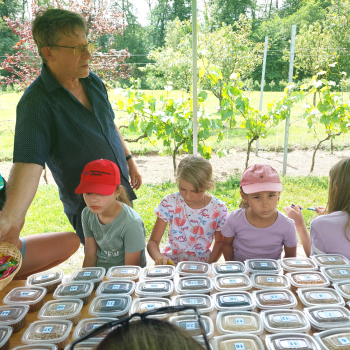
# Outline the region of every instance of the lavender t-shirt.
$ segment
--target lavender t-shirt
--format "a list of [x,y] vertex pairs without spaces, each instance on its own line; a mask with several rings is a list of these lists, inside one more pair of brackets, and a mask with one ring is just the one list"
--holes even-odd
[[270,226],[266,228],[258,228],[250,224],[247,219],[245,213],[245,209],[238,209],[230,213],[222,230],[222,234],[226,237],[234,237],[233,247],[234,255],[234,260],[243,262],[247,259],[261,258],[280,259],[283,250],[283,246],[290,247],[295,247],[298,242],[296,234],[296,230],[294,221],[278,211],[278,216],[276,221]]
[[[350,242],[345,235],[345,226],[348,219],[348,214],[345,212],[338,211],[330,214],[318,216],[311,223],[310,233],[311,243],[311,255],[324,253],[329,254],[341,254],[350,259]],[[348,229],[347,234],[350,240],[350,229]]]

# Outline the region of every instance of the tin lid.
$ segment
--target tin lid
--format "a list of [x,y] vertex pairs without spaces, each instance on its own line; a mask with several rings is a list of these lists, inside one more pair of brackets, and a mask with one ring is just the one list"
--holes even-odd
[[169,265],[158,265],[156,266],[152,266],[146,267],[142,269],[142,275],[143,279],[151,279],[155,278],[166,279],[171,279],[175,276],[175,272],[176,270],[175,266]]
[[185,294],[210,293],[213,289],[213,284],[212,279],[206,276],[201,275],[201,276],[192,275],[190,276],[182,277],[175,281],[175,289],[177,293],[181,294]]
[[282,309],[275,309],[273,310],[264,310],[260,313],[265,328],[267,332],[272,333],[305,333],[309,331],[311,326],[308,320],[302,312],[298,310]]
[[280,265],[278,261],[273,259],[247,259],[245,262],[246,267],[248,271],[248,272],[252,273],[263,272],[279,272],[282,270]]
[[34,274],[28,277],[26,281],[26,285],[31,285],[40,286],[42,287],[49,286],[62,281],[63,273],[61,269],[56,269],[54,270],[46,271]]
[[30,345],[25,345],[16,347],[11,350],[14,350],[52,350],[56,350],[58,349],[56,345],[55,344],[43,343],[34,343]]
[[312,337],[306,334],[279,333],[280,334],[267,335],[265,339],[266,349],[269,350],[297,350],[295,349],[302,350],[319,350],[319,346]]
[[329,266],[336,266],[349,265],[350,261],[344,256],[340,254],[317,254],[319,255],[315,255],[311,256],[312,260],[320,267]]
[[301,257],[294,257],[290,258],[283,258],[279,260],[279,262],[281,266],[285,271],[290,272],[307,270],[310,271],[314,271],[318,270],[318,266],[311,258]]
[[91,295],[92,292],[94,288],[94,284],[91,282],[68,282],[62,284],[57,287],[53,295],[54,300],[55,299],[63,299],[80,298],[84,298],[90,295]]
[[[95,342],[91,341],[84,341],[86,342],[82,342],[75,345],[74,349],[87,350],[94,350],[97,346],[100,343],[97,341]],[[70,344],[66,346],[64,350],[70,350]]]
[[47,292],[46,288],[38,286],[26,286],[24,287],[18,287],[13,289],[4,297],[3,302],[5,304],[13,304],[22,303],[29,305],[33,305],[39,302],[43,299]]
[[9,326],[1,325],[0,328],[0,347],[1,349],[10,338],[13,332],[13,328]]
[[134,281],[130,280],[120,279],[114,279],[111,281],[105,281],[100,284],[96,291],[96,296],[104,296],[112,294],[123,294],[130,295],[134,292],[135,288],[136,285]]
[[264,273],[259,272],[254,274],[250,276],[251,282],[253,287],[259,289],[272,289],[270,288],[279,289],[289,289],[290,287],[290,283],[288,279],[283,275],[280,275],[269,273],[264,272]]
[[135,294],[139,297],[143,297],[152,296],[156,294],[159,297],[166,297],[172,294],[174,290],[174,284],[172,280],[166,279],[151,279],[153,280],[148,280],[137,282],[136,285]]
[[[174,316],[170,317],[169,322],[174,324],[187,331],[196,339],[203,339],[203,337],[201,329],[198,321],[196,316],[190,315],[185,315],[183,316]],[[209,339],[213,336],[214,332],[214,327],[213,322],[210,317],[205,316],[201,316],[207,337]]]
[[350,300],[350,280],[346,280],[348,281],[343,281],[334,283],[334,285],[333,285],[335,289],[344,299],[349,300]]
[[120,316],[126,314],[129,310],[131,305],[132,299],[130,295],[116,295],[112,294],[107,296],[99,296],[94,299],[91,304],[88,311],[91,316],[98,317],[115,317]]
[[214,338],[212,342],[213,348],[215,350],[264,350],[264,347],[259,337],[253,334],[231,334],[219,336]]
[[320,346],[321,350],[344,350],[349,349],[350,345],[350,328],[340,328],[338,329],[332,329],[320,332],[321,333],[314,333],[314,337],[316,341]]
[[30,325],[25,332],[22,337],[22,342],[29,344],[40,342],[49,342],[55,344],[57,344],[67,339],[72,328],[73,324],[71,321],[65,320],[43,320],[41,321],[36,321],[30,324]]
[[349,266],[327,267],[321,267],[321,271],[331,282],[335,283],[339,281],[350,280],[350,264]]
[[221,312],[217,315],[216,324],[218,331],[222,334],[245,333],[260,335],[263,331],[263,324],[260,317],[258,313],[247,311],[237,311],[233,310],[231,311],[225,311]]
[[239,290],[244,291],[249,290],[252,288],[252,284],[249,278],[246,274],[242,273],[236,273],[238,274],[216,275],[213,280],[214,284],[214,288],[218,291]]
[[98,282],[102,280],[104,276],[106,271],[105,268],[101,267],[88,267],[86,268],[79,268],[73,271],[71,276],[70,277],[69,282],[84,282],[88,281],[93,282]]
[[246,269],[245,265],[241,262],[235,261],[226,261],[224,262],[216,262],[211,264],[212,269],[215,275],[227,274],[246,273]]
[[[170,306],[171,304],[170,300],[166,298],[151,297],[147,297],[145,298],[138,298],[133,300],[131,306],[129,313],[130,315],[137,312],[138,313],[143,313],[151,310]],[[160,315],[151,316],[149,317],[160,318],[165,318],[169,315],[167,314],[158,314]]]
[[329,286],[330,283],[328,279],[325,275],[320,272],[316,271],[306,271],[300,272],[299,271],[295,272],[287,273],[286,275],[292,285],[298,288],[313,287],[317,286],[318,287],[325,287]]
[[249,292],[243,291],[229,291],[225,292],[221,292],[213,294],[212,296],[214,303],[215,308],[219,311],[228,311],[233,309],[237,311],[247,311],[251,310],[256,306],[254,300]]
[[141,274],[141,268],[140,266],[126,265],[124,266],[118,266],[109,268],[106,277],[110,280],[118,279],[135,280],[139,279],[139,278]]
[[289,290],[285,289],[269,289],[265,290],[259,290],[252,293],[254,298],[256,302],[257,307],[261,309],[267,309],[294,308],[297,304],[297,300],[293,293]]
[[[199,312],[199,313],[203,314],[211,312],[214,308],[214,302],[212,298],[208,295],[202,294],[192,294],[188,295],[177,295],[173,297],[172,298],[172,305],[175,306],[196,306]],[[195,312],[191,310],[187,310],[179,313],[182,314],[192,314]]]
[[176,272],[181,276],[198,275],[205,276],[209,274],[210,270],[210,265],[206,263],[194,261],[183,261],[178,264],[176,268]]
[[41,309],[38,314],[38,319],[46,320],[59,319],[63,319],[72,318],[76,316],[80,313],[83,306],[83,301],[80,299],[65,299],[63,300],[52,300],[47,302]]
[[[80,321],[75,328],[75,329],[72,336],[73,340],[77,339],[85,335],[96,328],[106,323],[117,320],[117,318],[101,317],[95,317],[93,318],[88,318],[80,320]],[[97,340],[96,341],[103,339],[113,328],[111,328],[89,339],[93,340]]]
[[299,288],[297,291],[299,298],[303,304],[307,307],[318,305],[323,305],[330,304],[344,306],[345,302],[341,296],[336,290],[329,288],[319,288],[315,287],[313,288]]
[[28,312],[29,308],[29,305],[23,304],[18,304],[14,305],[10,305],[0,306],[0,325],[3,325],[10,326],[19,322],[25,317]]
[[312,326],[316,329],[321,330],[325,330],[335,328],[350,327],[350,312],[346,308],[342,306],[325,305],[323,306],[315,306],[303,309],[306,316],[309,320]]

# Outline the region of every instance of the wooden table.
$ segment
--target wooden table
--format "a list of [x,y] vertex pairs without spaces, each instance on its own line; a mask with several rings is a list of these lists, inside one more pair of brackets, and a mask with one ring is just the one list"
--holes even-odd
[[[27,315],[27,324],[20,332],[12,334],[10,341],[10,350],[17,346],[24,345],[21,341],[22,336],[31,323],[38,320],[37,316],[39,311],[35,312],[29,313]],[[1,304],[4,305],[2,301],[6,294],[16,287],[20,287],[25,285],[25,281],[13,281],[8,285],[0,292],[0,296]],[[88,314],[88,310],[90,305],[92,301],[95,296],[95,291],[93,291],[93,295],[89,305],[83,306],[81,314],[81,319],[88,318],[92,318],[92,316]],[[214,309],[209,316],[213,320],[214,326],[214,336],[222,335],[217,331],[216,324],[216,319],[218,311]],[[53,300],[53,293],[45,294],[44,301],[45,302]],[[294,308],[301,311],[304,307],[295,293],[298,301],[298,305]],[[72,334],[75,328],[74,325],[70,334],[70,340],[72,340]],[[261,336],[262,340],[266,333],[264,332]],[[134,292],[132,296],[133,298],[137,298]],[[177,295],[175,291],[172,296]],[[216,293],[215,289],[211,294]],[[311,330],[308,334],[312,335]]]

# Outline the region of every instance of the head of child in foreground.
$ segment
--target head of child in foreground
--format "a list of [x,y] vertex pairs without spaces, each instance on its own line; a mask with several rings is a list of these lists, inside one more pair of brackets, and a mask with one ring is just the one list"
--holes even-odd
[[256,164],[249,167],[243,172],[240,184],[240,192],[242,200],[240,204],[240,208],[250,208],[251,211],[262,219],[268,218],[275,213],[278,202],[282,189],[282,185],[277,171],[267,164]]
[[146,319],[129,323],[128,326],[118,327],[108,334],[97,347],[96,350],[123,350],[127,349],[140,350],[203,350],[203,348],[190,334],[190,333],[175,325],[163,320],[150,318],[146,318]]
[[350,157],[343,159],[337,163],[330,169],[329,176],[329,188],[328,195],[327,212],[330,213],[337,211],[342,211],[347,212],[350,216]]
[[78,194],[83,194],[84,199],[86,204],[94,214],[101,214],[112,208],[118,204],[117,201],[122,202],[130,206],[130,202],[126,193],[121,184],[120,172],[118,167],[114,162],[104,159],[100,159],[91,162],[86,165],[81,175],[81,180],[79,185],[74,192]]
[[212,167],[209,161],[204,158],[200,156],[194,155],[188,155],[180,161],[179,165],[177,170],[176,179],[179,189],[180,194],[185,200],[187,204],[192,205],[200,204],[203,202],[206,191],[212,189],[214,186],[214,182],[213,178]]

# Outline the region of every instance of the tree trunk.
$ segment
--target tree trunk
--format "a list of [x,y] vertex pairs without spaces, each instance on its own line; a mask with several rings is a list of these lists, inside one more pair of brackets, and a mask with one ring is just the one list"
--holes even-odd
[[316,91],[313,96],[313,106],[316,107]]
[[333,138],[331,138],[330,142],[331,140],[331,154],[334,154],[334,147],[333,142]]
[[174,177],[176,176],[177,165],[176,164],[176,150],[175,148],[172,155],[173,161]]
[[47,175],[47,169],[45,164],[43,177],[44,179],[46,184],[48,184]]
[[248,139],[248,145],[247,154],[245,166],[245,169],[248,168],[249,159],[251,148],[252,143],[259,138],[258,136],[254,136],[250,141]]

